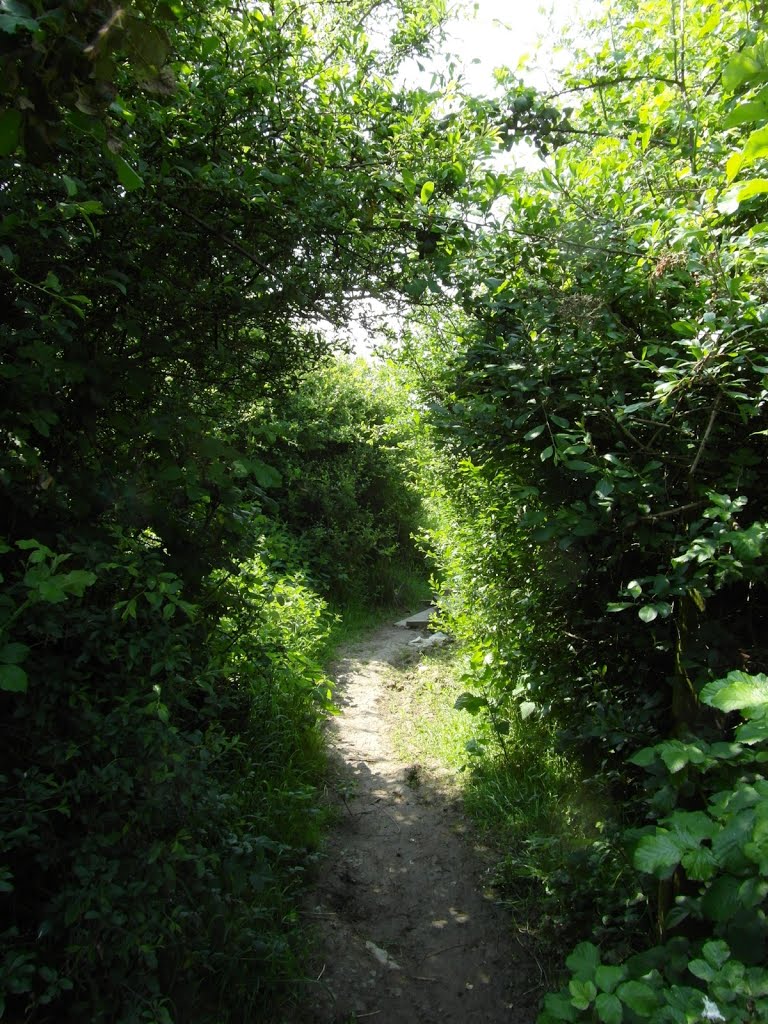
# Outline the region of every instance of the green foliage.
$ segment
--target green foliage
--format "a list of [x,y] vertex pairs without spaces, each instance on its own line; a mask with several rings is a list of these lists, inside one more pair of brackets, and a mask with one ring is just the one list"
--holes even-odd
[[[390,423],[391,401],[352,370],[330,369],[302,384],[333,347],[333,329],[349,320],[351,296],[404,294],[425,271],[419,240],[487,144],[477,133],[440,131],[434,95],[392,84],[402,60],[428,50],[445,14],[441,3],[398,0],[371,9],[367,3],[182,4],[14,3],[0,13],[0,289],[0,373],[5,395],[0,414],[0,699],[2,987],[8,1019],[144,1022],[279,1020],[278,1004],[300,979],[296,891],[313,859],[319,833],[316,792],[323,766],[318,726],[330,703],[329,685],[318,663],[332,624],[323,593],[388,598],[413,565],[409,538],[418,507],[397,463],[404,431]],[[304,518],[308,496],[323,503],[325,536]],[[375,49],[365,33],[391,23]],[[339,417],[323,415],[337,388]]]
[[422,522],[421,502],[413,484],[415,432],[403,397],[387,379],[385,369],[339,359],[317,368],[290,397],[282,399],[270,416],[277,435],[270,454],[280,462],[284,484],[274,495],[278,517],[295,539],[295,551],[286,555],[309,567],[318,589],[339,604],[401,605],[412,576],[423,570],[413,539]]
[[[584,863],[612,865],[616,886],[596,872],[542,871],[548,899],[572,899],[578,936],[601,942],[610,963],[671,936],[691,943],[689,960],[700,958],[702,935],[728,944],[733,978],[762,950],[766,895],[761,882],[766,620],[766,406],[764,340],[768,301],[765,285],[765,31],[758,5],[643,3],[614,3],[609,17],[597,16],[550,98],[536,95],[504,72],[498,78],[508,95],[488,115],[551,154],[539,171],[490,174],[488,220],[453,280],[459,311],[412,316],[400,356],[420,397],[438,462],[424,473],[433,520],[425,537],[442,577],[444,618],[484,663],[460,704],[487,724],[492,742],[475,746],[490,773],[503,778],[505,758],[526,747],[525,731],[547,730],[547,743],[573,763],[604,809],[600,837],[587,837]],[[722,1004],[691,975],[663,976],[657,963],[653,977],[640,964],[611,992],[586,975],[547,1007],[548,1020],[707,1020],[709,1001]],[[722,1019],[760,1019],[751,988],[756,976],[723,1003]],[[604,889],[580,919],[580,896]],[[648,767],[647,787],[626,763]],[[733,730],[728,716],[738,709],[748,718]],[[553,845],[546,828],[529,841]]]
[[721,941],[704,942],[697,957],[684,943],[672,943],[631,959],[619,967],[602,964],[599,948],[588,942],[581,943],[568,958],[567,965],[574,975],[567,988],[545,997],[544,1010],[538,1017],[539,1024],[552,1024],[556,1022],[601,1021],[605,1024],[647,1021],[657,1024],[685,1024],[696,1021],[730,1021],[747,1022],[761,1020],[768,1009],[768,971],[762,968],[747,968],[732,956],[727,944]]
[[[706,811],[674,810],[637,840],[632,861],[639,871],[663,880],[675,876],[678,894],[664,921],[665,930],[679,931],[686,919],[696,919],[698,939],[691,941],[682,935],[612,967],[600,966],[600,951],[591,943],[581,943],[565,963],[574,976],[562,993],[548,996],[539,1024],[576,1020],[679,1022],[702,1020],[751,1022],[763,1019],[768,1010],[768,972],[760,964],[764,963],[768,856],[768,783],[754,771],[768,758],[766,750],[745,749],[739,744],[707,744],[696,740],[687,745],[686,757],[670,758],[671,742],[665,742],[639,752],[632,761],[652,771],[661,759],[671,775],[678,775],[690,765],[699,773],[712,773],[717,781],[701,780],[700,788],[710,792]],[[710,705],[730,704],[730,710],[748,709],[750,713],[764,714],[768,703],[762,679],[737,672],[710,684],[701,698]],[[725,759],[730,786],[723,789],[722,764],[717,758]],[[617,991],[610,1001],[597,992],[612,993]]]
[[[60,1019],[114,1020],[172,1019],[195,1010],[199,1020],[215,1019],[233,994],[246,1020],[255,1001],[267,1005],[296,970],[296,946],[285,926],[293,891],[319,837],[312,782],[321,764],[316,709],[328,700],[328,685],[311,655],[324,639],[323,603],[298,582],[276,577],[262,558],[210,580],[209,598],[215,595],[216,609],[179,601],[179,579],[165,571],[157,547],[124,543],[121,561],[32,579],[25,564],[7,574],[10,595],[42,597],[13,612],[14,654],[23,654],[30,683],[27,701],[9,693],[2,773],[7,784],[0,808],[4,825],[4,985],[11,1013],[24,1005],[35,1015],[55,1004]],[[54,569],[63,559],[39,545],[27,545],[36,568]],[[45,589],[74,585],[65,626],[58,611],[60,590]],[[33,756],[28,749],[30,735],[37,737]]]

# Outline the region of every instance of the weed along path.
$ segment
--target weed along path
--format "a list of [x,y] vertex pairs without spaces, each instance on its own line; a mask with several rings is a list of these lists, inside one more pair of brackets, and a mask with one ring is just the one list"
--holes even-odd
[[399,760],[394,751],[390,706],[397,666],[417,656],[410,645],[414,632],[388,625],[349,649],[335,670],[341,714],[330,724],[334,762],[334,799],[339,805],[338,821],[329,841],[318,884],[305,909],[308,920],[317,929],[321,954],[305,1020],[318,1024],[471,1024],[528,1023],[535,1018],[532,991],[539,976],[510,932],[511,922],[482,892],[483,854],[475,849],[455,791],[441,784],[439,773]]

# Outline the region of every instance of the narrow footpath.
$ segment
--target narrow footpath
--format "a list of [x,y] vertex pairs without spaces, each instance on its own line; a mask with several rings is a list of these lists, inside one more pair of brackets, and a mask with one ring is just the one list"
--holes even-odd
[[335,764],[333,799],[339,803],[339,819],[329,841],[320,879],[306,907],[307,922],[319,934],[321,954],[309,999],[308,1020],[315,1024],[482,1024],[530,1024],[535,1018],[534,991],[539,974],[511,933],[512,922],[481,890],[486,861],[475,847],[459,800],[435,781],[421,778],[416,767],[401,762],[393,751],[388,713],[392,668],[410,655],[413,631],[388,625],[348,650],[336,668],[337,700],[343,712],[330,725]]

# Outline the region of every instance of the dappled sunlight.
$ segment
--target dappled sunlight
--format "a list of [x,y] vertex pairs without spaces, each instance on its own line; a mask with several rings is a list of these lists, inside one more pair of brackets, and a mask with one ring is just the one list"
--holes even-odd
[[391,742],[390,684],[407,648],[409,636],[403,629],[385,628],[378,633],[368,659],[351,660],[338,667],[336,703],[342,712],[331,723],[333,788],[338,795],[338,820],[323,869],[320,888],[309,915],[323,927],[325,956],[316,997],[331,1018],[379,1013],[384,1020],[416,1024],[436,1019],[455,1022],[497,1020],[515,1005],[522,1020],[532,1019],[516,992],[533,986],[532,969],[510,943],[505,918],[483,892],[482,880],[491,865],[465,833],[467,824],[459,816],[455,790],[418,763],[410,763],[396,752]]

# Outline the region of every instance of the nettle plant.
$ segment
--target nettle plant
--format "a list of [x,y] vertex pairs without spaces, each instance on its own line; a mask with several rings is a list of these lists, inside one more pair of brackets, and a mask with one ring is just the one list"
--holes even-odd
[[[666,941],[617,965],[602,964],[599,948],[588,942],[579,944],[566,962],[572,976],[566,989],[548,996],[538,1024],[589,1020],[615,1024],[649,1021],[653,1024],[697,1024],[701,1022],[755,1022],[768,1019],[768,971],[763,966],[767,935],[766,900],[768,893],[768,781],[761,776],[768,757],[768,676],[734,671],[702,688],[700,702],[726,715],[739,711],[744,720],[735,727],[731,741],[667,740],[637,752],[630,760],[661,781],[650,804],[668,809],[655,825],[631,834],[634,868],[658,884],[659,935]],[[675,806],[678,802],[693,803],[704,803],[703,810]],[[668,934],[684,923],[688,936]]]

